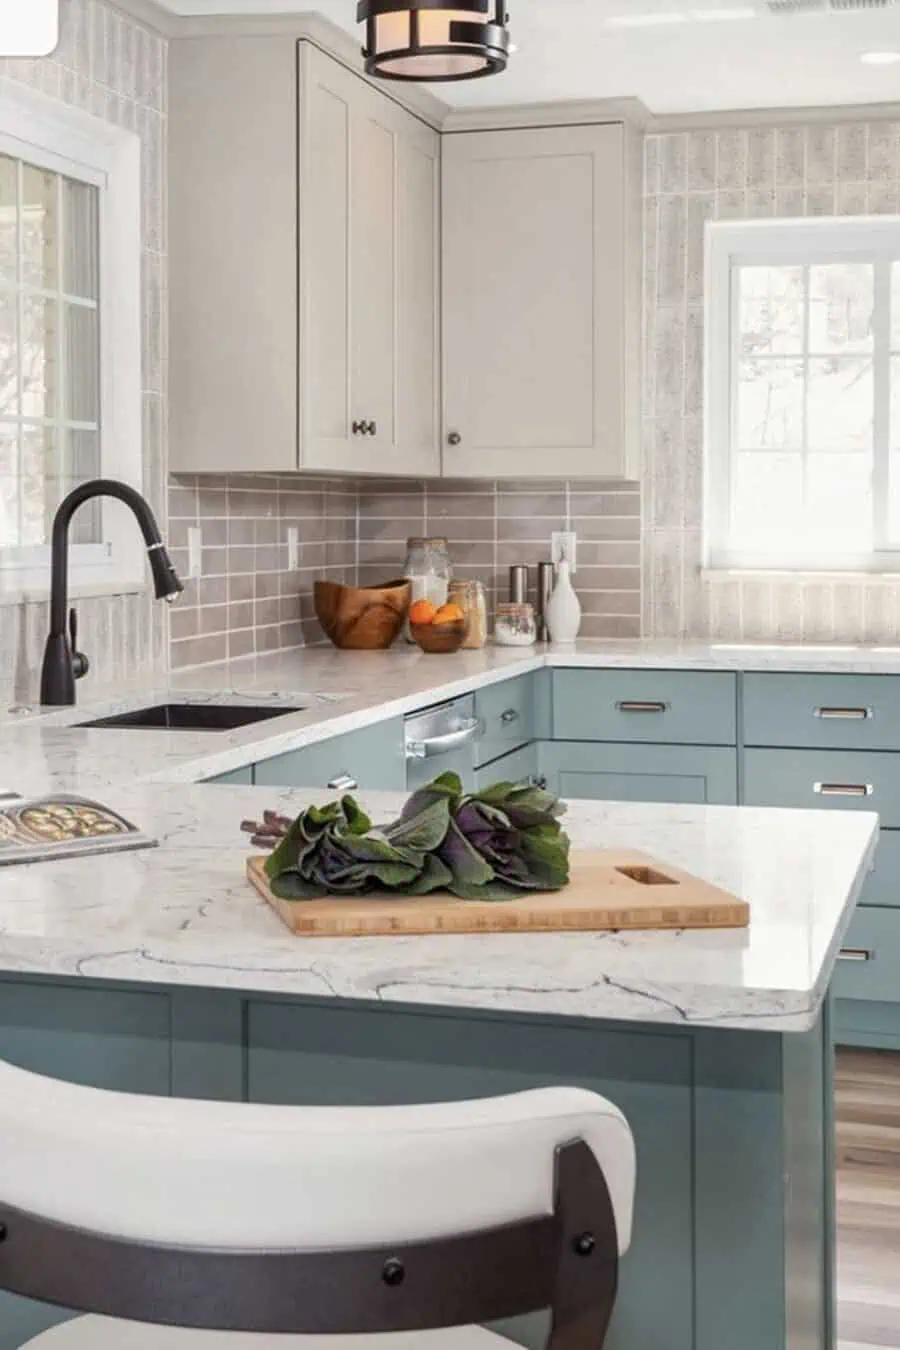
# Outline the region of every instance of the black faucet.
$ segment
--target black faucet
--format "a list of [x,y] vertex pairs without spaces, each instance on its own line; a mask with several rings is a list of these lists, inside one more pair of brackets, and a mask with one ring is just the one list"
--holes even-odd
[[75,704],[75,681],[83,677],[89,669],[88,657],[77,651],[77,623],[74,607],[69,614],[70,636],[66,632],[68,558],[68,533],[71,517],[82,503],[97,496],[114,497],[129,506],[136,518],[146,544],[157,598],[173,602],[184,589],[168,555],[153,513],[145,499],[132,487],[116,480],[96,479],[81,484],[72,490],[60,504],[55,515],[52,530],[51,563],[50,622],[42,667],[40,700],[42,705],[66,706]]

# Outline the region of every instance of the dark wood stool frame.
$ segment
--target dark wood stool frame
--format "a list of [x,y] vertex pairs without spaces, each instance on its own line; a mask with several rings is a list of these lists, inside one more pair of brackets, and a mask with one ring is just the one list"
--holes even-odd
[[284,1334],[387,1333],[477,1324],[549,1308],[553,1317],[546,1350],[601,1350],[614,1304],[618,1277],[618,1246],[614,1212],[604,1175],[588,1145],[578,1139],[555,1150],[555,1212],[509,1225],[422,1242],[320,1252],[172,1247],[122,1239],[63,1225],[0,1203],[0,1288],[24,1297],[77,1310],[137,1321],[193,1328]]

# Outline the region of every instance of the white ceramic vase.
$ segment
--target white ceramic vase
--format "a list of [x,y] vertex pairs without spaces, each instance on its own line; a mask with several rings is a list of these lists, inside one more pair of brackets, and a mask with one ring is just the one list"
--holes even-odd
[[547,605],[546,618],[552,643],[561,644],[574,643],[578,635],[582,616],[581,605],[571,581],[570,564],[565,558],[558,563],[556,584]]

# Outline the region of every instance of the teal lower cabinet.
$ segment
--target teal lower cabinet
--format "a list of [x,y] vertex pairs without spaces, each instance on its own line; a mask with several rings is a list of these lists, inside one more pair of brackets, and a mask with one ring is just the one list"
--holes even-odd
[[[94,987],[86,982],[73,985],[8,977],[0,981],[0,1057],[35,1072],[100,1088],[167,1095],[170,1091],[170,1043],[169,998],[165,992],[145,992]],[[68,1311],[49,1307],[5,1293],[0,1295],[0,1350],[15,1350],[30,1338],[71,1315]]]
[[900,828],[900,754],[877,751],[766,749],[749,748],[744,751],[743,799],[746,804],[776,807],[781,806],[878,812],[883,828]]
[[601,800],[736,804],[737,798],[737,755],[734,749],[726,747],[552,741],[541,743],[538,756],[539,772],[546,777],[549,787],[563,797]]
[[[626,1112],[637,1141],[638,1185],[633,1246],[624,1262],[608,1350],[794,1350],[802,1344],[830,1347],[828,1122],[824,1102],[832,1089],[830,1041],[824,1025],[804,1036],[634,1026],[612,1023],[373,1006],[352,1009],[251,999],[247,1013],[247,1084],[252,1102],[371,1105],[462,1099],[555,1084],[579,1084],[608,1096]],[[541,1345],[545,1328],[530,1319],[502,1328],[527,1347]]]
[[248,765],[204,781],[208,783],[222,785],[243,785],[248,786],[254,784],[254,765]]
[[500,781],[523,782],[538,776],[538,748],[536,742],[511,752],[477,769],[474,774],[476,791]]
[[406,781],[403,719],[393,719],[259,762],[255,765],[254,780],[257,786],[306,787],[324,790],[335,784],[354,782],[361,790],[404,790]]

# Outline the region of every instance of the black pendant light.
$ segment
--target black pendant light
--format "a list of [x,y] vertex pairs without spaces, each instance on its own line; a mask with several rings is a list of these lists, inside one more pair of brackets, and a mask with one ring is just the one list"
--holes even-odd
[[363,50],[368,74],[387,79],[427,82],[453,81],[477,78],[501,72],[506,68],[510,43],[505,0],[359,0],[357,21],[366,23],[366,44]]

